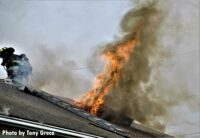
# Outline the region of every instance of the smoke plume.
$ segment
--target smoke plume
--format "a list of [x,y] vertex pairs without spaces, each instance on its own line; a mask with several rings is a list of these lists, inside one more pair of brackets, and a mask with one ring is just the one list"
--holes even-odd
[[167,15],[167,12],[162,9],[158,1],[144,1],[140,4],[138,0],[136,8],[132,9],[125,14],[121,22],[121,31],[124,37],[121,39],[103,46],[105,48],[101,48],[103,54],[104,53],[115,50],[121,42],[126,42],[135,36],[138,29],[138,23],[139,25],[140,34],[139,32],[140,45],[134,49],[128,61],[123,68],[121,72],[121,76],[118,83],[113,87],[111,92],[107,95],[105,99],[104,104],[108,109],[104,114],[104,116],[112,114],[110,111],[114,110],[120,113],[119,114],[111,115],[117,117],[121,115],[125,115],[130,117],[134,119],[147,126],[155,128],[161,131],[165,131],[165,125],[164,125],[169,118],[169,110],[174,106],[179,104],[184,101],[191,101],[192,98],[195,98],[190,94],[189,94],[186,86],[178,86],[171,84],[166,80],[162,77],[160,71],[164,61],[169,60],[170,56],[169,50],[163,47],[160,42],[163,31],[164,30],[162,26],[164,22]]

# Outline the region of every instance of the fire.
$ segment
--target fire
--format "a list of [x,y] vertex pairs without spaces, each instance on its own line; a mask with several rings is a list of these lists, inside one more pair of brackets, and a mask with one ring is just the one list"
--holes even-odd
[[91,89],[80,99],[77,105],[79,107],[89,111],[92,114],[97,115],[101,114],[102,110],[104,110],[104,102],[105,98],[117,84],[121,76],[121,73],[122,69],[129,59],[131,54],[136,46],[139,44],[139,39],[135,38],[117,45],[112,49],[104,52],[102,55],[103,58],[106,62],[105,66],[102,73],[98,74]]

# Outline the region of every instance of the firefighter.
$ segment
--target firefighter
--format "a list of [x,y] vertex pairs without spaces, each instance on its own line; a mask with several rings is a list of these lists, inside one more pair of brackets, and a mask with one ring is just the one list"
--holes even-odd
[[15,52],[14,48],[10,47],[9,48],[5,47],[0,49],[0,58],[2,58],[2,62],[1,64],[5,69],[7,72],[7,78],[12,80],[15,83],[20,83],[26,85],[27,85],[29,78],[30,73],[31,75],[32,69],[32,68],[29,62],[29,60],[26,56],[25,54],[17,55],[13,53]]

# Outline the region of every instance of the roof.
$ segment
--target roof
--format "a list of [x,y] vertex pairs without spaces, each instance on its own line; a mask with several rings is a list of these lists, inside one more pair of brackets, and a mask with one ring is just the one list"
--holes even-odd
[[[65,128],[78,131],[85,133],[111,138],[115,137],[116,138],[126,137],[127,136],[123,131],[129,133],[128,137],[140,136],[159,137],[170,137],[170,136],[144,127],[139,125],[133,124],[131,128],[119,127],[116,125],[106,121],[100,118],[90,115],[87,113],[78,109],[67,103],[63,105],[62,101],[58,101],[57,97],[53,96],[41,91],[35,91],[34,89],[34,94],[25,93],[19,90],[12,85],[6,84],[4,82],[0,82],[0,105],[2,109],[0,110],[0,114],[4,114],[15,117],[34,121]],[[53,99],[56,102],[52,102]],[[111,126],[109,130],[109,126]],[[114,129],[116,126],[116,130]]]

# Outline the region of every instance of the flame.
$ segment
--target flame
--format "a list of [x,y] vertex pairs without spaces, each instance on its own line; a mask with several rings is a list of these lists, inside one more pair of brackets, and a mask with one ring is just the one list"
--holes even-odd
[[134,39],[127,41],[117,45],[112,49],[104,52],[102,55],[103,58],[106,62],[104,69],[102,73],[98,74],[91,89],[79,100],[77,106],[88,111],[92,114],[95,115],[99,115],[102,110],[104,110],[104,102],[105,98],[117,84],[121,76],[121,73],[122,69],[129,59],[131,54],[136,46],[139,44],[139,39],[134,38]]

